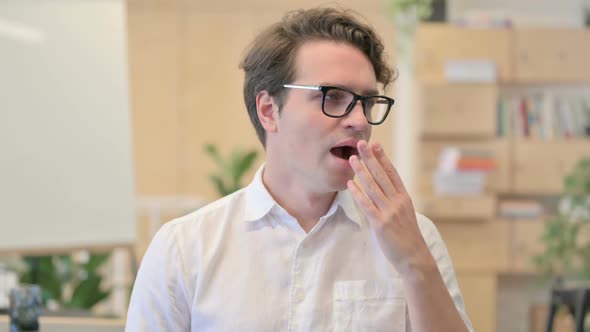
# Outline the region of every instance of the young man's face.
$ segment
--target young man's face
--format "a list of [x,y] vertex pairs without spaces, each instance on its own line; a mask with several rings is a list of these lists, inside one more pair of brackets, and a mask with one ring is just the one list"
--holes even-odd
[[[277,132],[272,135],[276,145],[281,147],[271,152],[281,155],[281,166],[301,185],[314,192],[330,192],[345,189],[347,181],[353,178],[354,174],[347,160],[352,150],[342,146],[349,146],[355,149],[357,141],[361,139],[368,140],[371,134],[371,126],[364,115],[361,103],[358,101],[351,113],[341,118],[331,118],[322,113],[322,91],[289,89],[278,122]],[[312,41],[301,46],[296,57],[296,70],[295,81],[289,83],[303,85],[328,85],[341,87],[362,95],[377,94],[377,82],[372,64],[363,53],[351,45],[329,41]]]

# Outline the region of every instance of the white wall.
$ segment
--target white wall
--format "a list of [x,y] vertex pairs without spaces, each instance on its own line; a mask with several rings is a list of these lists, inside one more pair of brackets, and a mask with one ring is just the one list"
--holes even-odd
[[125,5],[123,0],[49,0],[45,1],[23,0],[2,0],[0,4],[0,250],[106,246],[133,243],[135,238],[134,188],[133,184],[130,123],[128,96],[125,14]]

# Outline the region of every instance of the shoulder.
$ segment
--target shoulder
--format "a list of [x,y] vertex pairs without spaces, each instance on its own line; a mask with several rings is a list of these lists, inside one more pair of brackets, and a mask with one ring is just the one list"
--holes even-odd
[[422,234],[426,239],[427,236],[431,236],[433,232],[438,232],[436,227],[432,220],[431,220],[427,217],[419,213],[416,213],[416,217],[418,225]]
[[427,217],[419,213],[416,213],[417,222],[423,237],[430,248],[432,250],[437,247],[444,246],[444,242],[440,233],[438,229],[433,221]]
[[179,229],[183,229],[195,227],[199,225],[199,223],[205,223],[212,218],[217,217],[221,217],[230,214],[235,214],[236,209],[240,209],[243,208],[243,202],[245,198],[245,188],[231,194],[210,203],[193,212],[173,220],[169,222],[171,228]]
[[218,228],[231,222],[240,216],[245,204],[245,188],[210,203],[202,207],[195,211],[180,217],[173,219],[162,226],[159,232],[176,239],[190,237],[192,238],[199,233],[205,232],[214,228]]

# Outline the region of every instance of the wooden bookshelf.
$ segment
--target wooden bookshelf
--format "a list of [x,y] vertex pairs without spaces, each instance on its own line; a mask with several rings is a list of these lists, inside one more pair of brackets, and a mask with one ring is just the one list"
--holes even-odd
[[[496,204],[502,197],[519,196],[558,195],[562,190],[564,176],[583,155],[590,155],[590,137],[543,140],[537,138],[519,137],[518,133],[510,133],[498,138],[499,126],[498,104],[504,85],[575,84],[590,84],[590,68],[586,63],[590,55],[590,31],[581,29],[492,29],[455,27],[442,24],[426,24],[419,27],[416,41],[417,69],[420,103],[419,164],[417,180],[422,211],[434,220],[446,243],[455,265],[470,317],[477,331],[495,331],[496,313],[497,276],[501,274],[530,275],[536,273],[531,258],[542,249],[540,238],[544,228],[543,219],[503,219],[497,217]],[[438,196],[434,194],[433,177],[441,151],[447,146],[491,152],[495,156],[496,168],[489,176],[483,194],[474,196]],[[482,59],[494,62],[497,67],[497,83],[448,83],[445,78],[445,63],[449,61]]]

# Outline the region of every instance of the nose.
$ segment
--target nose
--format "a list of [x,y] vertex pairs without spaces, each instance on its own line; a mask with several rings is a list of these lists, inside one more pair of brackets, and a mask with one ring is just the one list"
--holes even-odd
[[352,111],[348,113],[345,117],[342,118],[342,125],[348,129],[353,129],[357,131],[366,131],[370,126],[364,113],[363,107],[361,101],[357,101],[353,107]]

